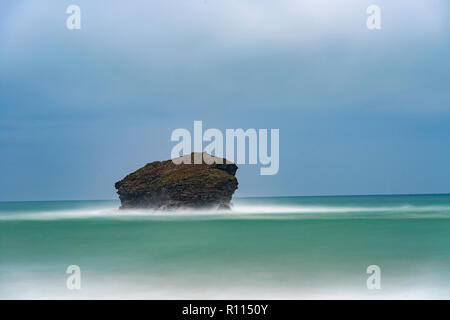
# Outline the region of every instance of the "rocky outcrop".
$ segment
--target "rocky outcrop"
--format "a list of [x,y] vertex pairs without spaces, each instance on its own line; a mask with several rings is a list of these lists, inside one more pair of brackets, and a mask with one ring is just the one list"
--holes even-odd
[[[157,161],[150,163],[130,174],[115,184],[121,203],[121,209],[131,208],[175,209],[183,207],[198,208],[229,208],[232,196],[239,185],[235,175],[238,168],[235,164],[220,158],[214,157],[205,153],[191,153],[193,154],[167,161]],[[194,164],[194,158],[200,159],[200,164]]]

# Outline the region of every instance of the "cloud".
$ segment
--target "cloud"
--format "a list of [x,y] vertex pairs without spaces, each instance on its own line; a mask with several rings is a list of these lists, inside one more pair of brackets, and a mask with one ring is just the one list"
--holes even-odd
[[[445,57],[449,50],[448,35],[447,2],[434,0],[408,1],[376,1],[382,8],[382,30],[375,34],[365,28],[366,7],[374,1],[293,1],[246,0],[136,1],[131,7],[120,1],[80,1],[82,12],[82,31],[70,31],[65,28],[66,3],[25,1],[9,7],[8,30],[3,30],[0,49],[0,83],[4,84],[2,95],[12,101],[22,92],[41,106],[39,110],[56,110],[102,112],[127,112],[131,109],[159,113],[175,110],[181,113],[208,108],[344,108],[361,107],[420,109],[427,102],[429,109],[441,109],[447,105]],[[20,111],[35,111],[26,103],[13,108]]]

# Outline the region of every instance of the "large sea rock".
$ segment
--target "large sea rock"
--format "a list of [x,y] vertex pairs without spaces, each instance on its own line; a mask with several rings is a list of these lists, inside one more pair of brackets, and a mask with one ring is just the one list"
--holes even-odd
[[[115,184],[121,203],[121,209],[134,208],[173,209],[186,207],[191,208],[230,208],[230,202],[238,184],[235,174],[238,168],[235,164],[220,158],[214,157],[206,153],[193,153],[182,157],[165,161],[157,161],[150,163],[130,174]],[[201,164],[194,164],[194,158],[200,159]],[[190,160],[190,164],[185,164]]]

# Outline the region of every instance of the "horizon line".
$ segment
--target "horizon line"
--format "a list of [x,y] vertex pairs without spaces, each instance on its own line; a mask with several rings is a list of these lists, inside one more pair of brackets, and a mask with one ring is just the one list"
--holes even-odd
[[[283,198],[302,197],[306,198],[309,197],[348,197],[381,196],[429,196],[450,195],[450,191],[449,193],[443,192],[445,193],[401,193],[385,194],[381,193],[375,194],[335,194],[313,195],[293,195],[271,196],[266,195],[264,196],[250,196],[234,197],[234,199],[262,198]],[[120,201],[120,199],[63,199],[59,200],[0,200],[0,203],[23,202],[58,202],[81,201]]]

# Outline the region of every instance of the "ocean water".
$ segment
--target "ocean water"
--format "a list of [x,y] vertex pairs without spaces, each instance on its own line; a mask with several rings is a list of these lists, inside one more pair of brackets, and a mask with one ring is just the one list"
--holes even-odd
[[[0,202],[0,298],[5,299],[303,299],[414,299],[450,299],[450,195],[405,195],[399,196],[283,197],[234,199],[232,212],[197,211],[193,210],[167,213],[148,211],[118,211],[119,202],[112,201]],[[81,290],[69,290],[65,284],[69,275],[65,272],[69,265],[78,265],[81,271]],[[369,275],[365,271],[370,264],[381,268],[381,289],[369,290],[366,284]]]

